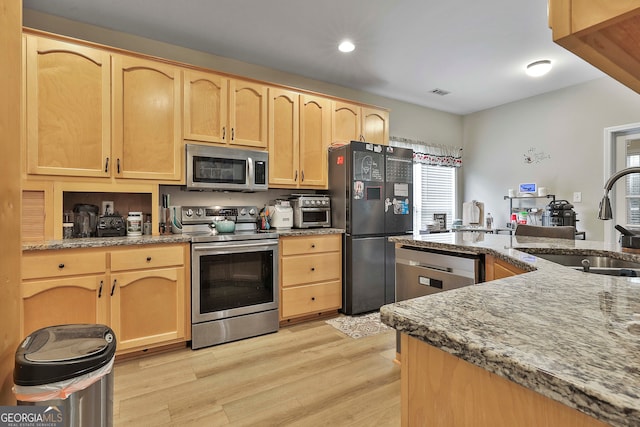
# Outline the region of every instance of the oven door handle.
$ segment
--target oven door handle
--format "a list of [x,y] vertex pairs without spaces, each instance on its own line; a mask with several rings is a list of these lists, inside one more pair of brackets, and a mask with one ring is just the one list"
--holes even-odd
[[259,240],[255,242],[247,241],[239,241],[235,242],[231,241],[223,242],[208,243],[204,244],[192,244],[192,248],[194,252],[205,252],[219,250],[223,250],[239,248],[257,248],[261,247],[269,249],[275,245],[277,247],[278,240],[270,239],[268,240]]

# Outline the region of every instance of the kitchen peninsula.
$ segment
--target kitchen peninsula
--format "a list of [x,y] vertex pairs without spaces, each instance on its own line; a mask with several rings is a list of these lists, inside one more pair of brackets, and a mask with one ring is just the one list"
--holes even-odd
[[637,261],[640,256],[621,252],[619,248],[598,242],[465,233],[445,233],[441,234],[389,238],[398,245],[415,249],[441,250],[454,254],[473,253],[507,262],[525,273],[480,284],[388,305],[380,309],[382,321],[402,333],[402,425],[418,425],[428,419],[434,425],[528,425],[623,426],[640,425],[640,279],[629,277],[615,277],[577,271],[540,258],[535,254],[565,254],[596,255]]

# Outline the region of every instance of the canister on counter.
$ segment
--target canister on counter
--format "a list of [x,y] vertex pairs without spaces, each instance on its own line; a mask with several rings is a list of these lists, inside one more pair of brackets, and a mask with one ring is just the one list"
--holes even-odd
[[127,219],[127,237],[137,237],[142,235],[142,212],[129,212]]
[[151,217],[150,215],[146,215],[146,217],[145,221],[143,225],[143,235],[151,235],[152,233],[152,228]]
[[64,223],[63,224],[63,237],[64,239],[68,239],[73,238],[74,230],[74,223],[72,222],[66,222]]

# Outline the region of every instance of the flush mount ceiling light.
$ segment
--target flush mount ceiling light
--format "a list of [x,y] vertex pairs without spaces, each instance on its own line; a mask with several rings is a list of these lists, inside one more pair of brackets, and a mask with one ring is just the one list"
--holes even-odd
[[352,42],[348,40],[344,40],[339,44],[338,48],[341,52],[346,53],[352,52],[355,48],[355,46]]
[[527,65],[526,69],[526,73],[530,76],[535,77],[541,76],[549,72],[552,66],[550,60],[540,60],[531,63]]

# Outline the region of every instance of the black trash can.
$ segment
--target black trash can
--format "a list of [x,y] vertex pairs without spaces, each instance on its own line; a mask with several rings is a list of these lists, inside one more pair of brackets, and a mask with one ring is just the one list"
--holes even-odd
[[54,407],[60,412],[64,426],[109,427],[113,425],[113,365],[116,347],[115,333],[107,326],[95,324],[75,324],[54,326],[37,330],[24,339],[16,351],[14,375],[14,392],[19,405],[30,405]]

